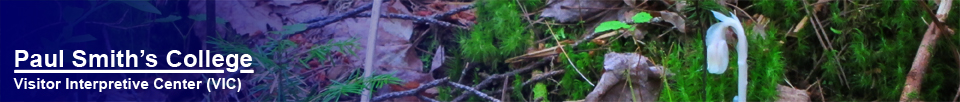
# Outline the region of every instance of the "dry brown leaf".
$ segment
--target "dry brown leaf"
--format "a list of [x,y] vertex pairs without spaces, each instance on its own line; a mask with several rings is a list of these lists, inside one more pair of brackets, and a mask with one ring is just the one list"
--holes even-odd
[[680,31],[680,32],[685,33],[686,31],[685,22],[685,18],[674,12],[666,11],[660,11],[660,18],[665,21],[675,26],[673,27]]

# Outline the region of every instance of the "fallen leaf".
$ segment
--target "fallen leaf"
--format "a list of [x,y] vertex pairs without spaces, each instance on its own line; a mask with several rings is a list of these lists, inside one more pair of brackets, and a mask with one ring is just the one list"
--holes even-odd
[[442,46],[439,46],[435,52],[432,60],[433,62],[431,64],[431,68],[430,72],[432,72],[437,69],[441,67],[446,58],[445,56],[445,52]]
[[673,27],[678,29],[677,30],[683,33],[687,32],[686,31],[685,18],[674,12],[666,11],[660,11],[660,18],[665,21],[675,26]]
[[304,37],[303,39],[303,34],[296,34],[292,36],[290,36],[289,40],[299,45],[305,45],[303,44],[307,43],[307,41]]

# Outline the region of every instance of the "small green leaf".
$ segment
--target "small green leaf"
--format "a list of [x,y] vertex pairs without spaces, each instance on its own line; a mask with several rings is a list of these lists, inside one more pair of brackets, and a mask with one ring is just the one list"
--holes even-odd
[[631,26],[627,24],[622,22],[616,21],[607,21],[602,23],[597,27],[595,28],[594,33],[605,32],[605,31],[616,30],[625,28],[629,28]]
[[155,19],[151,22],[170,22],[177,21],[183,18],[180,16],[174,15],[170,15],[170,16],[163,18]]
[[843,32],[840,30],[838,30],[831,27],[830,29],[833,33],[837,34],[841,34]]
[[71,43],[86,42],[96,40],[96,38],[91,35],[87,34],[83,34],[85,35],[79,35],[73,36],[67,39],[62,43]]
[[633,19],[635,23],[643,23],[648,22],[653,18],[649,13],[645,12],[642,12],[638,13],[631,18]]
[[145,1],[121,1],[123,2],[129,6],[145,12],[148,12],[156,14],[161,14],[161,12],[153,5],[149,3],[151,2]]
[[224,19],[220,17],[216,17],[215,19],[217,20],[215,22],[219,25],[224,25],[227,21]]

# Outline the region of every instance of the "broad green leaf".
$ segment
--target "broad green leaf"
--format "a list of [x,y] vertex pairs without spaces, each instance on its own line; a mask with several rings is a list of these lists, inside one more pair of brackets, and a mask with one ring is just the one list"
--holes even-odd
[[163,18],[155,19],[151,22],[170,22],[177,21],[183,18],[180,16],[174,15],[170,15],[170,16]]
[[833,33],[837,34],[841,34],[843,32],[840,30],[838,30],[831,27],[830,29]]
[[217,20],[215,22],[220,25],[222,25],[226,23],[227,21],[224,19],[220,17],[216,17],[215,19]]
[[[188,16],[188,18],[198,21],[205,21],[206,19],[206,14],[195,14],[197,15],[192,15]],[[227,21],[224,19],[220,17],[216,17],[216,23],[220,25],[222,25],[226,23]]]
[[294,33],[306,30],[307,26],[307,24],[297,23],[299,24],[288,25],[281,27],[284,29],[281,31],[273,31],[270,33],[279,34],[284,34],[282,35],[290,34],[294,34]]
[[635,23],[643,23],[648,22],[653,18],[649,13],[645,12],[642,12],[638,13],[631,18],[633,19]]
[[597,27],[595,28],[594,33],[605,32],[605,31],[616,30],[624,28],[628,28],[631,26],[627,24],[622,22],[616,21],[607,21],[602,23]]
[[96,38],[91,35],[87,34],[82,34],[84,35],[79,35],[73,36],[67,39],[62,43],[71,43],[86,42],[96,40]]
[[146,1],[121,1],[123,2],[127,5],[142,11],[147,12],[148,12],[156,14],[161,14],[161,12],[153,5],[150,2]]
[[194,14],[196,15],[192,15],[188,16],[188,18],[196,21],[205,21],[206,19],[206,14]]

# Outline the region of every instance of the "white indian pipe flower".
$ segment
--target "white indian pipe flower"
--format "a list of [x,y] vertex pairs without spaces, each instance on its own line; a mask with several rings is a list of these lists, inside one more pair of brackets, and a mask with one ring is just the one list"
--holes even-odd
[[713,10],[714,17],[721,21],[721,22],[712,25],[708,28],[705,41],[707,45],[707,68],[709,73],[716,74],[723,74],[727,68],[729,60],[729,53],[726,43],[725,33],[727,28],[732,28],[736,34],[738,41],[736,49],[737,50],[739,71],[738,80],[738,96],[736,100],[745,102],[747,78],[747,43],[744,30],[738,18],[731,12],[729,17]]

